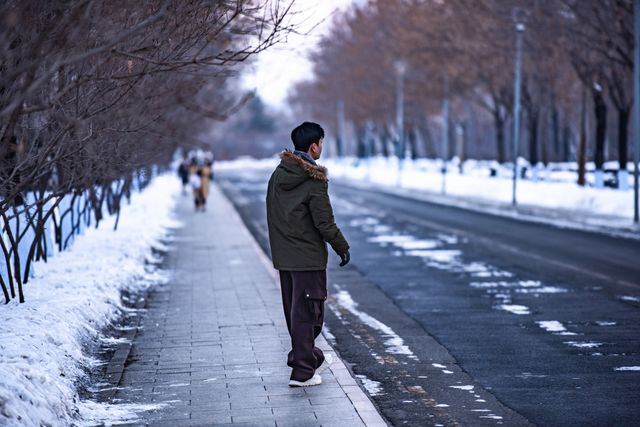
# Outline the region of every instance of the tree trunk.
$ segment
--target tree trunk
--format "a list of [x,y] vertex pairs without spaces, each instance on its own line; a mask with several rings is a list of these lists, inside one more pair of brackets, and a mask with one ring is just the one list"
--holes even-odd
[[583,90],[582,103],[580,125],[580,138],[577,152],[578,172],[578,185],[585,186],[586,182],[586,130],[586,90]]
[[5,298],[5,304],[8,304],[10,300],[9,294],[4,280],[1,274],[0,275],[0,286],[2,289],[3,294]]
[[594,109],[596,122],[595,137],[596,137],[594,159],[596,170],[602,170],[604,165],[605,153],[604,153],[606,137],[607,115],[607,108],[606,103],[600,91],[595,90],[593,91],[594,103]]
[[570,161],[570,156],[571,134],[571,128],[566,123],[563,127],[562,136],[562,144],[561,161],[566,162]]
[[495,109],[493,114],[494,118],[494,123],[496,135],[496,139],[497,159],[500,164],[504,163],[506,161],[505,142],[505,137],[504,130],[505,120],[502,116],[499,110]]
[[437,157],[433,136],[430,129],[427,120],[424,123],[424,143],[425,157],[429,158],[433,158]]
[[467,122],[463,121],[460,126],[461,132],[459,143],[459,148],[458,155],[460,160],[459,167],[459,173],[462,174],[464,173],[464,163],[467,157],[468,137],[468,132],[469,126]]
[[[0,246],[2,249],[5,261],[5,267],[7,274],[7,279],[9,282],[9,286],[11,294],[11,298],[15,298],[16,294],[14,285],[13,270],[11,260],[11,254],[13,252],[9,249],[5,243],[3,235],[0,235]],[[10,223],[3,214],[2,216],[3,222],[5,229],[8,229],[10,227]]]
[[411,150],[410,157],[412,160],[416,160],[418,157],[418,140],[417,135],[415,131],[415,128],[412,128],[412,131],[408,131],[407,134],[408,134],[410,150]]
[[533,169],[539,161],[538,152],[538,131],[539,111],[536,109],[531,109],[529,113],[529,161]]
[[622,190],[628,190],[628,178],[627,163],[628,159],[627,155],[628,149],[628,126],[630,115],[630,108],[618,108],[618,154],[619,168],[617,176],[618,178],[618,188]]
[[388,143],[390,136],[388,125],[384,124],[382,131],[382,153],[385,158],[389,158],[390,157],[389,142]]
[[628,125],[630,117],[631,108],[623,108],[618,110],[618,152],[619,170],[626,170],[627,166],[628,158]]
[[[24,303],[24,295],[22,286],[21,267],[19,249],[18,244],[20,243],[14,238],[14,234],[11,229],[9,221],[4,212],[0,212],[3,218],[5,224],[9,224],[9,225],[5,230],[10,243],[11,250],[8,252],[13,254],[13,272],[15,281],[17,285],[19,302]],[[14,205],[13,209],[16,220],[16,224],[19,224],[19,217],[16,213],[16,209]],[[16,228],[16,235],[20,234],[18,225]]]
[[560,123],[559,113],[557,108],[553,107],[551,119],[552,119],[552,131],[553,149],[553,153],[551,159],[558,160],[562,158],[561,149]]

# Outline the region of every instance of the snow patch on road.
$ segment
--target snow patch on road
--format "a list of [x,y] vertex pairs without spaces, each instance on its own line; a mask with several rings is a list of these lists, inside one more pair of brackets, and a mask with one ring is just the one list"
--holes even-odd
[[580,348],[596,348],[601,346],[605,343],[596,342],[592,341],[568,341],[563,343],[573,347]]
[[536,323],[542,328],[550,332],[565,332],[566,328],[563,326],[561,322],[553,320],[554,321],[537,321]]
[[532,378],[537,379],[546,378],[547,376],[548,375],[540,374],[535,374],[528,372],[523,372],[522,374],[518,375],[516,375],[516,377],[524,379],[530,379]]
[[461,270],[462,265],[459,260],[459,258],[462,254],[461,250],[451,249],[447,250],[443,249],[441,250],[414,250],[405,252],[406,255],[424,258],[428,266],[444,270],[454,270],[456,269]]
[[550,294],[565,293],[569,291],[565,288],[554,286],[542,286],[537,288],[529,288],[517,289],[514,291],[518,293],[533,294]]
[[553,320],[554,321],[538,321],[536,322],[541,328],[547,330],[545,331],[551,332],[557,335],[576,335],[576,333],[568,331],[561,322]]
[[419,360],[417,357],[404,342],[403,340],[393,329],[366,313],[357,309],[358,304],[354,301],[349,293],[345,290],[340,289],[340,287],[336,285],[338,292],[336,295],[336,301],[338,306],[345,309],[365,324],[370,327],[382,333],[385,339],[384,344],[388,353],[405,355],[414,360]]
[[596,324],[599,326],[613,326],[617,325],[617,323],[612,321],[596,321]]
[[395,244],[412,241],[414,237],[406,235],[379,235],[374,237],[367,239],[369,242],[378,243],[395,243]]
[[380,382],[373,380],[369,379],[363,375],[356,375],[356,378],[361,382],[363,386],[371,396],[377,396],[385,394],[383,390]]
[[531,314],[529,307],[523,305],[509,304],[500,304],[496,306],[496,309],[507,311],[514,314],[521,315],[526,315]]
[[448,386],[451,388],[458,389],[466,391],[471,391],[474,389],[474,385],[464,385],[460,386]]
[[84,379],[94,360],[83,354],[84,344],[99,340],[101,330],[127,311],[121,304],[121,290],[127,288],[138,290],[151,285],[160,277],[152,270],[158,267],[145,264],[151,249],[162,245],[160,241],[170,229],[179,225],[171,216],[181,185],[174,175],[164,175],[154,179],[144,191],[132,194],[131,204],[123,204],[117,232],[113,231],[115,217],[106,217],[98,229],[91,228],[76,238],[70,250],[58,253],[46,263],[38,262],[35,269],[35,275],[26,287],[26,303],[18,305],[17,300],[0,308],[0,319],[4,327],[0,331],[0,424],[47,425],[65,425],[97,421],[106,424],[132,419],[136,411],[159,406],[111,405],[79,400],[75,383]]
[[433,249],[440,246],[440,242],[434,240],[430,240],[424,239],[422,240],[416,240],[404,241],[396,242],[395,245],[405,250]]
[[509,282],[507,281],[483,282],[471,282],[469,286],[480,289],[495,288],[526,288],[539,287],[542,283],[538,281],[528,280],[522,280],[520,281]]
[[364,218],[358,218],[354,219],[349,222],[349,226],[353,227],[372,226],[379,224],[379,220],[377,218],[371,217],[366,217]]
[[615,368],[615,371],[640,371],[640,366],[622,366],[624,367],[619,367]]

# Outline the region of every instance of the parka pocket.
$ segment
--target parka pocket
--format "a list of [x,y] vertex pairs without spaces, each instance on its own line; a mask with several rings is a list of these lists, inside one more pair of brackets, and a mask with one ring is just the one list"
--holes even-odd
[[308,305],[309,313],[309,320],[315,324],[322,324],[324,315],[324,303],[327,298],[327,293],[326,289],[319,289],[309,288],[305,290],[304,294]]

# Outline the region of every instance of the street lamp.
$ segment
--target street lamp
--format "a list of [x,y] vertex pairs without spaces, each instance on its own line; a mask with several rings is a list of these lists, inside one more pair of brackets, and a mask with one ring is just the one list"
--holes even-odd
[[401,179],[404,157],[405,157],[404,124],[404,89],[403,91],[404,78],[407,70],[407,66],[405,62],[401,60],[397,60],[394,64],[396,75],[396,124],[398,135],[398,184],[400,187],[402,183]]
[[521,63],[523,34],[525,30],[526,12],[522,9],[516,8],[513,12],[513,18],[516,30],[516,47],[515,70],[514,93],[513,118],[513,172],[512,203],[514,207],[517,204],[516,193],[517,176],[518,172],[517,163],[519,146],[520,130],[520,113],[521,107],[520,103],[521,93]]
[[634,51],[634,76],[633,99],[634,105],[633,107],[634,137],[634,223],[638,224],[640,219],[639,195],[639,176],[640,154],[640,0],[634,0],[634,13],[635,31],[634,38],[635,42]]

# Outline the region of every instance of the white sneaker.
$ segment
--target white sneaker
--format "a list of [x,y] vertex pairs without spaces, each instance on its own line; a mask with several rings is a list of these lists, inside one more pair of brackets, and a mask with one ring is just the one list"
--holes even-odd
[[322,379],[319,374],[314,374],[313,377],[303,382],[294,380],[290,380],[289,384],[287,384],[291,387],[305,387],[319,385],[322,383]]
[[326,370],[334,361],[332,355],[327,353],[328,354],[324,354],[325,358],[322,364],[317,368],[315,374],[319,374]]

